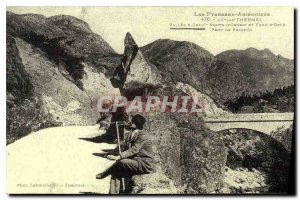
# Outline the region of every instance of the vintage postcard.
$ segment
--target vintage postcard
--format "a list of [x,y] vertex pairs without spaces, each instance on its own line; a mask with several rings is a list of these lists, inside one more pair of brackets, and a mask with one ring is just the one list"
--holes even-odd
[[294,121],[295,99],[294,54],[294,8],[290,7],[7,7],[6,18],[6,104],[7,194],[220,194],[293,194],[295,185],[294,164]]

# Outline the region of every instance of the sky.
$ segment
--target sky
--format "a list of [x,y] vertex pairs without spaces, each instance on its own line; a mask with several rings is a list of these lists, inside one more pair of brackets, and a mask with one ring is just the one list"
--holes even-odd
[[[71,15],[86,21],[94,32],[102,36],[103,39],[108,42],[116,52],[123,53],[124,47],[124,39],[127,32],[130,32],[139,46],[143,46],[152,42],[158,39],[170,39],[180,41],[187,41],[192,42],[204,48],[215,55],[226,50],[236,49],[241,50],[253,47],[262,50],[266,48],[270,49],[273,53],[278,54],[290,59],[294,59],[294,11],[292,7],[7,7],[7,10],[18,14],[33,13],[45,15],[47,17],[55,15]],[[268,24],[272,23],[281,24],[285,23],[285,26],[271,26],[265,27],[257,26],[256,21],[252,27],[252,31],[231,32],[219,31],[212,31],[212,27],[209,23],[218,24],[222,22],[213,21],[226,17],[215,17],[209,16],[211,21],[202,21],[206,18],[195,16],[195,12],[207,15],[207,12],[214,13],[236,13],[240,12],[247,13],[268,13],[271,15],[266,17],[261,17],[262,21],[258,23]],[[171,24],[175,27],[181,27],[181,24],[189,24],[206,24],[206,30],[170,30]],[[223,27],[214,27],[218,29]]]

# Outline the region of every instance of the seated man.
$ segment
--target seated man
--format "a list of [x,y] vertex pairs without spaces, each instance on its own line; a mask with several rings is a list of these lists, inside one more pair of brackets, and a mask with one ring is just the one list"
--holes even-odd
[[106,156],[110,159],[117,160],[113,165],[104,172],[100,173],[95,177],[98,179],[102,179],[110,175],[112,176],[110,186],[110,194],[116,194],[120,193],[121,181],[123,177],[129,178],[134,175],[142,174],[146,174],[150,173],[155,172],[155,167],[154,154],[152,148],[152,142],[150,138],[142,130],[145,123],[145,118],[138,114],[133,116],[131,121],[132,125],[125,126],[125,136],[124,140],[125,146],[124,150],[119,156],[110,155]]

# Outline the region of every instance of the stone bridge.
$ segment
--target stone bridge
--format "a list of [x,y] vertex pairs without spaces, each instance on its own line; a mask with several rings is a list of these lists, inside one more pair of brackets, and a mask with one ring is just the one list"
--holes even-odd
[[216,132],[224,130],[233,129],[249,129],[261,132],[271,136],[272,131],[276,131],[279,128],[288,128],[293,123],[294,119],[294,113],[239,113],[237,114],[228,114],[217,116],[210,116],[204,117],[204,121],[205,121],[208,128]]

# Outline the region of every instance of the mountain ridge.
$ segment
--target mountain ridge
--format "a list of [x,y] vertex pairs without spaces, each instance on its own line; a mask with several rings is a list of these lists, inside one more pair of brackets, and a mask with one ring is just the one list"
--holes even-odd
[[[261,50],[251,47],[244,50],[228,50],[220,53],[214,56],[208,51],[194,43],[183,41],[177,41],[166,39],[160,39],[140,48],[149,62],[153,64],[160,70],[163,75],[172,70],[176,71],[167,79],[167,82],[173,81],[186,83],[192,86],[215,99],[222,104],[228,100],[232,100],[241,95],[243,92],[251,94],[258,94],[259,92],[270,91],[280,87],[292,85],[294,80],[294,61],[275,54],[268,48]],[[187,74],[188,78],[181,75]],[[172,58],[171,62],[168,58]]]

